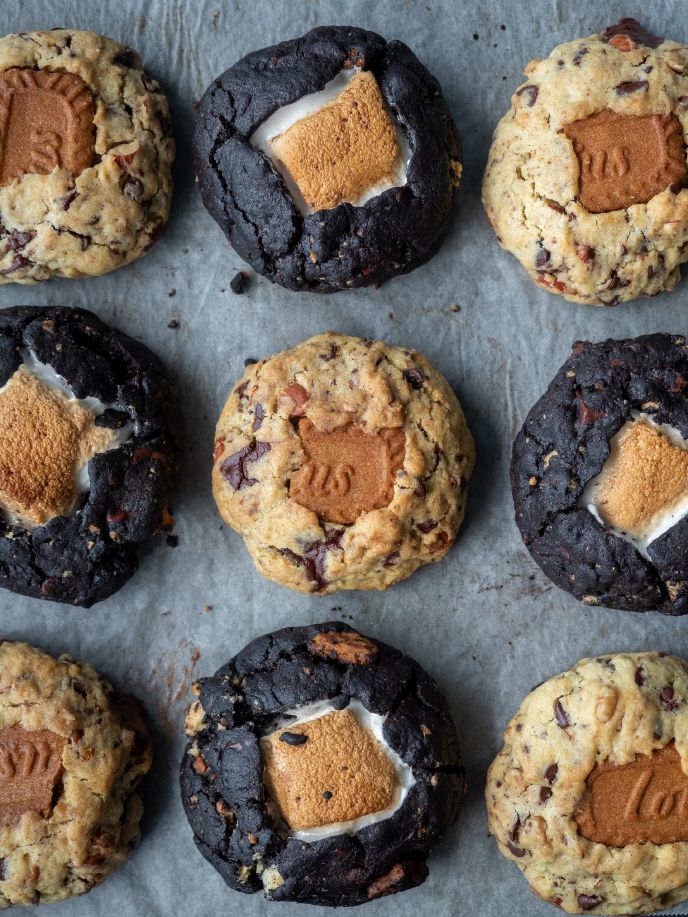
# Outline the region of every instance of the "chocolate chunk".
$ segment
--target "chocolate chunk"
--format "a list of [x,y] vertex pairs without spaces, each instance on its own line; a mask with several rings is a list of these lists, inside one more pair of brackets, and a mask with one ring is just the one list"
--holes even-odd
[[231,455],[221,465],[220,472],[234,490],[252,486],[258,483],[257,479],[251,478],[247,466],[261,458],[265,454],[271,450],[271,444],[253,439],[249,445]]
[[586,895],[582,894],[578,896],[578,905],[585,911],[591,911],[604,901],[602,898],[594,895]]
[[525,104],[529,107],[533,107],[538,97],[539,91],[539,87],[531,84],[522,87],[516,91],[516,96],[523,96]]
[[414,368],[409,368],[403,372],[403,375],[410,387],[416,390],[420,390],[423,384],[424,377],[420,371]]
[[303,746],[308,740],[307,734],[287,732],[280,733],[279,740],[291,746]]
[[639,80],[637,81],[625,81],[617,85],[615,88],[616,93],[621,96],[639,91],[647,91],[649,87],[649,82],[646,80]]
[[539,797],[540,795],[540,802],[544,804],[550,799],[553,794],[552,788],[548,787],[541,787]]
[[545,777],[551,785],[553,784],[557,777],[558,773],[558,766],[555,762],[554,764],[549,765],[545,772]]
[[603,40],[609,43],[617,36],[627,36],[635,45],[642,45],[653,48],[657,48],[665,40],[653,35],[643,28],[638,21],[633,18],[627,17],[619,20],[619,22],[604,29],[602,36]]
[[571,725],[566,712],[561,704],[560,699],[554,701],[554,711],[557,723],[563,729],[570,727]]

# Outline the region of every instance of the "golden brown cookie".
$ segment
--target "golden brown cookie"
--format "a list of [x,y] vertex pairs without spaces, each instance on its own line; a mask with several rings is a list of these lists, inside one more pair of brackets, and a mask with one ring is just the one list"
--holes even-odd
[[216,430],[213,490],[222,517],[241,534],[260,572],[289,588],[324,594],[341,589],[382,589],[410,575],[418,566],[440,560],[451,547],[463,517],[468,482],[474,463],[474,445],[458,401],[445,380],[421,354],[376,342],[328,332],[247,367],[243,379],[235,386],[221,414]]
[[66,655],[56,659],[26,644],[1,641],[0,646],[0,880],[0,908],[58,901],[85,893],[108,876],[126,858],[138,839],[142,805],[135,788],[152,763],[149,737],[138,703],[132,698],[116,698],[110,685],[89,666],[75,662]]
[[679,266],[688,258],[688,174],[685,137],[688,126],[688,52],[685,45],[646,33],[635,20],[626,19],[600,33],[555,47],[547,59],[530,61],[525,70],[527,80],[512,96],[512,107],[497,125],[483,183],[483,203],[501,245],[517,257],[536,283],[570,300],[597,305],[610,305],[674,288],[680,276]]
[[536,895],[573,914],[628,915],[652,913],[688,900],[688,662],[657,652],[619,654],[581,661],[572,669],[541,684],[524,701],[504,733],[504,746],[489,769],[486,792],[489,825],[502,853],[520,867]]
[[157,83],[143,72],[138,56],[128,47],[92,32],[58,29],[49,31],[12,34],[0,38],[0,283],[41,281],[52,276],[77,277],[104,274],[135,259],[149,249],[161,233],[168,216],[172,189],[171,166],[174,156],[168,104]]

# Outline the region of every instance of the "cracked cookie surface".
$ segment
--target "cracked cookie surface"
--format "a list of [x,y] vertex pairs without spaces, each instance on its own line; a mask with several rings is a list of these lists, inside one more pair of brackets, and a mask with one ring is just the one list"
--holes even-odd
[[634,20],[625,20],[601,33],[556,47],[547,59],[530,61],[525,71],[528,80],[512,96],[512,108],[497,125],[483,181],[483,203],[501,245],[517,257],[537,284],[572,301],[598,305],[610,305],[672,289],[679,280],[681,263],[688,259],[688,198],[685,139],[688,122],[688,50],[685,45],[646,34]]
[[[645,546],[626,532],[613,529],[611,513],[607,512],[608,524],[589,509],[586,488],[608,467],[614,439],[628,423],[646,425],[664,444],[662,451],[648,450],[647,455],[663,463],[647,467],[641,451],[634,460],[615,465],[625,479],[624,488],[609,492],[614,479],[607,477],[608,509],[619,504],[626,510],[615,514],[626,525],[645,506],[621,502],[626,489],[639,501],[646,495],[675,497],[683,488],[684,447],[688,438],[688,347],[685,337],[656,334],[623,341],[578,342],[541,399],[534,405],[513,445],[511,481],[518,528],[530,553],[553,582],[587,604],[641,611],[655,609],[665,614],[680,615],[688,613],[688,558],[685,547],[688,534],[688,516],[683,512],[670,519]],[[670,448],[673,440],[680,448]]]
[[168,216],[172,189],[171,170],[174,153],[168,104],[157,83],[144,72],[137,54],[126,46],[91,32],[58,29],[50,31],[11,34],[0,38],[0,283],[41,281],[53,276],[82,277],[101,275],[130,262],[147,251],[161,234]]
[[504,745],[489,769],[486,792],[489,826],[502,854],[520,867],[536,895],[569,913],[625,915],[650,913],[688,900],[688,845],[685,834],[686,802],[688,795],[688,665],[684,660],[654,652],[619,654],[581,661],[574,668],[541,684],[524,701],[504,733]]
[[[189,740],[181,766],[181,797],[198,848],[232,888],[249,894],[263,890],[270,900],[338,906],[355,905],[422,884],[428,874],[427,855],[458,814],[465,787],[455,730],[445,701],[437,685],[415,661],[389,646],[362,636],[343,623],[331,622],[307,627],[289,628],[257,638],[212,676],[193,686],[196,697],[185,722]],[[407,773],[406,792],[385,818],[331,825],[325,835],[306,838],[285,824],[292,808],[280,811],[275,801],[296,784],[304,788],[303,799],[293,799],[290,805],[305,807],[311,826],[327,820],[328,806],[342,803],[335,817],[343,817],[353,803],[359,812],[365,800],[373,812],[376,806],[358,785],[352,799],[345,773],[347,764],[359,759],[349,741],[351,712],[362,710],[381,723],[377,737],[370,736],[378,755],[393,756]],[[281,776],[273,770],[273,755],[266,750],[264,742],[282,749],[280,757],[295,762],[292,778],[274,799],[268,789]],[[329,713],[300,725],[288,725],[315,710],[325,714],[324,703]],[[338,736],[339,742],[322,742],[322,735]],[[366,760],[355,775],[359,782]],[[332,725],[342,716],[343,728]]]
[[58,901],[87,892],[120,866],[138,840],[142,805],[136,786],[152,765],[150,740],[140,706],[133,697],[116,697],[111,686],[89,666],[76,662],[66,655],[56,659],[24,643],[0,642],[0,908]]
[[[406,273],[428,260],[439,247],[450,225],[454,193],[461,175],[461,149],[457,130],[445,104],[439,84],[404,43],[386,40],[374,33],[348,27],[321,27],[297,39],[247,55],[213,82],[197,108],[194,136],[194,158],[203,202],[237,251],[257,272],[290,289],[323,292],[378,284],[395,275]],[[329,209],[303,214],[284,179],[267,154],[250,143],[255,131],[275,112],[321,90],[341,74],[354,69],[374,75],[386,109],[409,149],[405,183],[381,192],[359,206],[344,201]],[[355,146],[344,139],[332,146],[338,151]],[[319,160],[322,142],[312,154]]]
[[[44,307],[19,307],[0,310],[0,431],[6,426],[9,444],[24,430],[15,449],[0,448],[0,586],[25,595],[87,607],[117,591],[137,570],[136,545],[154,535],[165,524],[168,496],[176,472],[180,423],[176,397],[163,365],[144,345],[109,327],[86,310]],[[30,398],[24,395],[27,381]]]
[[221,516],[242,536],[259,572],[281,584],[297,590],[325,594],[341,589],[382,589],[412,574],[421,565],[441,560],[451,547],[463,518],[468,482],[474,463],[474,445],[458,400],[445,380],[421,354],[373,341],[327,332],[249,366],[231,393],[217,423],[212,487]]

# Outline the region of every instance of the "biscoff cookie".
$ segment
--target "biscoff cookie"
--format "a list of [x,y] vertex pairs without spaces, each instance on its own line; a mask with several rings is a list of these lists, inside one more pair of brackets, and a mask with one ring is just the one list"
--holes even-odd
[[635,20],[626,19],[599,34],[560,45],[544,60],[532,60],[524,70],[528,79],[512,96],[512,107],[496,128],[483,183],[483,202],[501,245],[516,256],[539,285],[572,301],[607,306],[672,289],[680,279],[679,265],[688,259],[688,199],[685,133],[688,126],[688,47],[679,43],[648,34]]
[[255,639],[216,673],[193,686],[198,699],[191,705],[186,722],[188,742],[181,768],[182,799],[198,848],[232,889],[246,893],[264,892],[267,899],[334,906],[356,905],[420,885],[428,876],[428,853],[457,816],[465,789],[456,733],[445,701],[437,685],[413,659],[336,621],[308,627],[287,628]]
[[570,670],[545,682],[526,698],[504,733],[504,746],[489,769],[486,793],[489,827],[504,855],[518,865],[537,896],[571,914],[642,915],[688,900],[688,662],[659,652],[618,654],[583,660]]
[[463,518],[468,482],[474,463],[474,445],[459,403],[445,379],[420,353],[341,334],[325,333],[249,366],[229,397],[217,423],[212,488],[221,515],[242,537],[261,574],[296,590],[326,594],[341,589],[382,589],[412,574],[419,566],[442,559],[453,543]]
[[144,72],[137,54],[126,46],[92,32],[58,29],[49,31],[16,33],[0,37],[0,283],[41,281],[53,276],[82,277],[101,275],[130,262],[148,250],[160,235],[168,217],[172,187],[171,167],[174,156],[168,104],[157,83]]
[[0,908],[54,902],[86,893],[116,869],[128,855],[138,839],[142,805],[136,786],[152,765],[150,740],[140,706],[133,697],[116,697],[111,686],[90,667],[63,655],[58,660],[26,644],[0,640],[0,876]]

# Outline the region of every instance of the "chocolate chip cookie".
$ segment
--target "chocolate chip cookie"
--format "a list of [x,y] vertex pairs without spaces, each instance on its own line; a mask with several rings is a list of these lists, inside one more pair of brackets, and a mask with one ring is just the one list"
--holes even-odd
[[688,614],[688,390],[688,349],[685,337],[655,334],[624,341],[578,342],[541,399],[532,408],[513,446],[511,477],[517,524],[532,555],[552,581],[586,603],[639,611],[654,609],[669,615]]
[[625,19],[603,32],[556,47],[547,59],[530,61],[525,71],[528,80],[514,93],[511,109],[497,126],[483,182],[483,202],[501,245],[516,256],[539,285],[570,300],[597,305],[609,305],[673,289],[680,277],[680,264],[688,259],[688,172],[684,137],[688,128],[688,50],[685,45],[648,34],[635,20]]
[[213,491],[221,516],[242,535],[259,571],[279,583],[297,590],[325,594],[341,589],[382,589],[412,574],[419,566],[442,559],[453,543],[463,518],[468,482],[474,463],[474,445],[459,403],[444,377],[419,353],[341,334],[325,333],[247,367],[243,377],[230,394],[217,424],[213,472]]
[[355,905],[419,885],[428,877],[427,855],[458,814],[465,787],[455,730],[445,701],[437,685],[413,659],[336,621],[314,626],[284,629],[254,640],[215,674],[193,686],[198,699],[191,705],[185,726],[189,740],[181,767],[182,800],[199,849],[231,888],[248,894],[262,890],[270,900],[337,906]]
[[111,686],[88,665],[77,663],[65,654],[58,659],[23,643],[0,641],[0,876],[0,908],[54,902],[86,893],[122,864],[138,839],[142,805],[135,788],[151,766],[150,740],[140,706],[133,697],[116,697]]
[[40,307],[19,307],[0,310],[0,586],[31,596],[88,607],[117,591],[137,569],[136,545],[154,535],[170,518],[166,511],[169,490],[176,470],[179,426],[177,400],[162,364],[144,345],[107,326],[86,310]]
[[41,281],[53,276],[82,277],[101,275],[130,262],[147,251],[161,234],[168,216],[172,188],[171,167],[174,156],[168,104],[157,83],[143,71],[138,55],[126,46],[91,32],[58,29],[49,31],[19,33],[0,37],[0,283]]
[[237,251],[258,272],[289,289],[328,292],[377,284],[418,267],[435,253],[447,232],[462,168],[460,141],[438,83],[406,45],[357,28],[321,26],[306,35],[247,55],[211,84],[197,109],[194,139],[195,161],[203,202]]
[[537,896],[571,914],[643,915],[688,900],[688,662],[657,652],[613,655],[580,661],[574,668],[543,683],[526,698],[504,733],[504,746],[489,769],[486,792],[489,827],[505,857],[517,863]]

